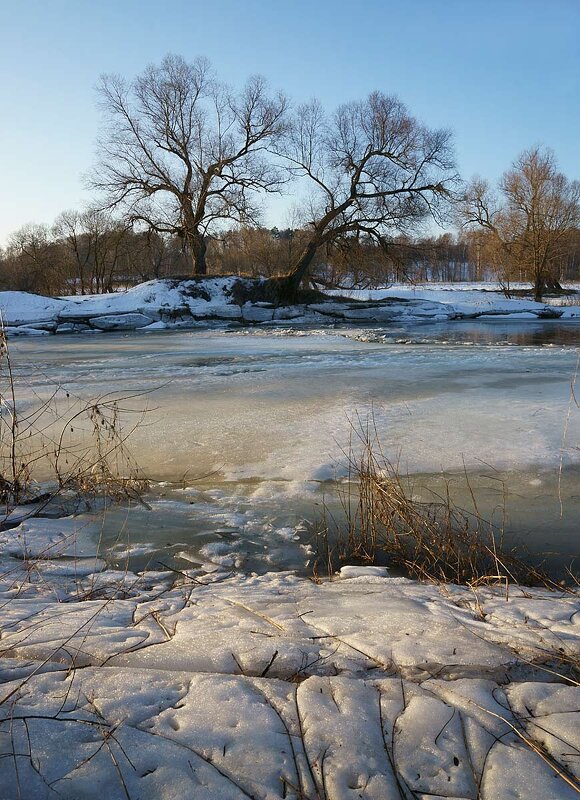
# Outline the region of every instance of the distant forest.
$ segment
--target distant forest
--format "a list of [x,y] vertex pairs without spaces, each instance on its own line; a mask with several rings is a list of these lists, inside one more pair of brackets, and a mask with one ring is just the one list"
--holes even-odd
[[[28,224],[13,233],[0,253],[0,289],[59,295],[110,292],[154,278],[234,274],[266,277],[281,301],[308,285],[371,287],[398,282],[499,280],[508,290],[511,282],[527,282],[537,300],[546,293],[560,291],[562,282],[580,280],[580,183],[559,173],[555,156],[548,148],[530,148],[517,157],[494,188],[479,177],[465,182],[457,172],[451,132],[431,129],[416,120],[398,98],[377,91],[328,113],[317,100],[294,106],[282,92],[271,92],[264,79],[252,76],[239,92],[221,83],[207,60],[168,56],[158,65],[151,65],[131,81],[115,75],[102,76],[99,91],[103,120],[97,148],[98,156],[86,182],[95,199],[86,209],[65,211],[51,224]],[[265,199],[283,193],[294,201],[292,227],[267,229],[262,224]],[[425,235],[437,225],[454,233]]]

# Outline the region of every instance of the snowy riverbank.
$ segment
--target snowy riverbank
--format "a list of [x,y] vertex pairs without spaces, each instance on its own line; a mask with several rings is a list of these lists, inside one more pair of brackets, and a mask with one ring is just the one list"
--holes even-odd
[[29,564],[29,581],[22,584],[4,564],[0,592],[3,607],[0,722],[1,744],[0,796],[30,798],[127,798],[181,800],[304,798],[331,800],[429,798],[560,800],[577,796],[572,784],[579,778],[578,687],[558,680],[550,668],[565,671],[567,661],[580,654],[579,598],[540,590],[498,589],[431,585],[385,577],[381,570],[349,568],[335,581],[318,584],[285,572],[260,576],[191,572],[178,576],[179,586],[169,587],[176,576],[169,573],[107,574],[118,598],[120,581],[128,588],[126,599],[107,599],[106,572],[96,579],[84,561],[76,572],[72,559],[68,567],[80,592],[93,588],[93,600],[56,602],[45,573]]
[[540,589],[435,585],[389,577],[384,568],[344,567],[335,580],[316,583],[287,571],[260,575],[205,570],[131,572],[107,570],[92,541],[71,518],[31,520],[1,534],[0,597],[3,612],[0,657],[0,797],[33,800],[95,798],[155,800],[289,799],[331,800],[429,798],[560,800],[575,797],[579,781],[578,689],[569,671],[580,655],[580,601],[577,595]]
[[75,296],[62,299],[43,297],[22,292],[0,292],[0,306],[7,331],[10,335],[39,335],[55,333],[95,332],[127,330],[155,330],[167,328],[192,328],[209,325],[304,324],[377,323],[471,319],[485,316],[527,318],[549,318],[580,319],[580,297],[577,305],[560,307],[522,299],[507,299],[499,292],[440,286],[421,288],[405,285],[370,291],[350,290],[346,293],[352,302],[338,301],[334,296],[345,292],[328,292],[326,301],[301,305],[277,307],[270,303],[235,302],[238,295],[235,285],[248,288],[248,280],[229,277],[187,281],[167,280],[154,280],[125,291],[107,295]]

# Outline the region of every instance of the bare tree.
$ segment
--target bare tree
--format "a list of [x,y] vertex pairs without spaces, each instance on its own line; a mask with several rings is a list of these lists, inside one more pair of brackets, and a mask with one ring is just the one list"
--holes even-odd
[[309,235],[290,272],[282,282],[280,293],[293,296],[306,275],[318,251],[329,244],[360,237],[371,239],[387,249],[394,236],[414,230],[418,223],[428,218],[438,220],[456,176],[449,131],[429,129],[417,122],[398,99],[374,91],[366,100],[341,106],[330,120],[316,100],[301,106],[289,131],[283,153],[291,173],[305,181],[311,193],[303,214]]
[[[125,282],[130,282],[134,281],[141,282],[160,278],[170,273],[173,265],[171,241],[167,235],[161,235],[149,229],[145,231],[128,231],[124,243],[122,258]],[[182,269],[182,273],[186,271]]]
[[92,290],[93,276],[91,268],[92,247],[87,235],[84,214],[75,210],[69,210],[61,213],[56,219],[53,226],[54,235],[59,238],[63,245],[71,265],[71,272],[74,277],[74,281],[78,281],[78,289],[82,295]]
[[89,208],[83,212],[67,211],[60,214],[55,221],[53,232],[63,247],[68,258],[69,272],[75,278],[74,293],[80,290],[80,294],[93,293],[100,293],[112,291],[118,270],[130,246],[130,233],[126,225],[106,212],[96,208]]
[[236,94],[215,79],[208,62],[202,58],[188,64],[181,56],[168,55],[159,66],[151,65],[131,83],[118,76],[102,76],[99,88],[107,125],[99,143],[100,158],[91,185],[105,192],[109,206],[121,207],[132,222],[141,223],[159,233],[169,233],[183,238],[191,255],[195,274],[206,274],[206,236],[222,221],[256,224],[259,216],[258,193],[279,191],[283,175],[268,156],[267,150],[282,132],[288,103],[282,94],[270,96],[264,80],[259,77],[250,78],[243,90]]
[[21,227],[10,235],[4,258],[3,270],[6,274],[4,280],[8,283],[7,288],[11,288],[50,295],[63,293],[67,288],[68,275],[62,249],[51,233],[48,225],[30,223]]
[[533,285],[535,299],[539,301],[547,289],[560,290],[559,279],[560,265],[573,241],[573,232],[580,224],[580,182],[568,180],[558,169],[553,151],[534,147],[523,152],[501,179],[498,194],[493,193],[486,181],[474,179],[468,188],[463,206],[463,216],[467,225],[480,227],[487,231],[491,240],[487,246],[501,256],[503,278],[527,277]]

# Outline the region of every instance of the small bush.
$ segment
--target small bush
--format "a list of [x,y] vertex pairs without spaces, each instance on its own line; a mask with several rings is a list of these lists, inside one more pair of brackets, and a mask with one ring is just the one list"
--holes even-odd
[[[127,441],[135,427],[140,424],[144,410],[126,407],[142,393],[126,395],[106,394],[88,402],[59,386],[52,388],[47,398],[25,405],[19,395],[19,384],[15,376],[5,333],[0,329],[0,502],[3,507],[0,517],[0,528],[12,526],[7,520],[15,506],[41,503],[41,508],[31,509],[31,515],[38,513],[61,492],[74,492],[86,500],[99,496],[114,500],[139,498],[147,484],[128,448]],[[123,424],[126,411],[137,419],[128,427]]]

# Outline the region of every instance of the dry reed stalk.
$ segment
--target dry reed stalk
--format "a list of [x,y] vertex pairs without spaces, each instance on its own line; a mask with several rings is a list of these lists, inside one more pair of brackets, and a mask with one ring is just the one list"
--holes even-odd
[[[354,429],[362,446],[360,454],[356,456],[352,444],[347,455],[349,471],[346,489],[342,489],[340,501],[347,526],[341,526],[327,516],[318,537],[318,568],[324,566],[330,575],[336,566],[353,560],[363,563],[386,563],[417,579],[474,586],[500,584],[505,586],[507,596],[509,584],[538,585],[561,591],[563,587],[554,581],[543,570],[529,563],[513,548],[508,548],[504,543],[503,528],[484,518],[479,512],[477,500],[465,469],[464,473],[468,491],[472,499],[473,511],[468,511],[454,504],[448,484],[444,494],[429,503],[415,499],[411,477],[402,472],[399,463],[390,461],[384,453],[373,420],[364,424],[358,418],[358,427]],[[337,533],[334,548],[331,543],[333,529]],[[505,493],[503,517],[505,521]]]

